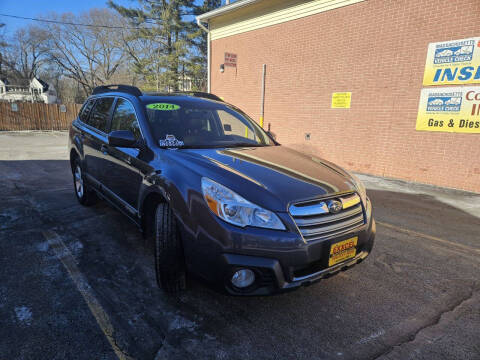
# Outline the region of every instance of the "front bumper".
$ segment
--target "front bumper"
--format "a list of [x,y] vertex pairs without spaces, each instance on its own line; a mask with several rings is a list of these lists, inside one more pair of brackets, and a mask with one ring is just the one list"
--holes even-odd
[[[284,232],[264,229],[241,229],[225,223],[212,216],[207,212],[201,212],[203,226],[197,231],[187,231],[185,226],[183,230],[184,248],[188,270],[199,277],[215,285],[233,295],[267,295],[292,290],[301,286],[305,286],[343,271],[363,261],[371,253],[376,233],[376,226],[372,214],[367,219],[367,223],[340,236],[316,241],[306,242],[296,234],[293,227]],[[331,244],[358,236],[357,252],[355,257],[333,266],[328,267],[328,261]],[[245,289],[234,288],[231,284],[231,277],[239,268],[248,268],[255,272],[257,280],[253,285]],[[287,216],[285,223],[290,227]],[[216,228],[216,232],[211,231]]]
[[[295,272],[295,266],[286,271],[278,259],[232,254],[223,254],[222,259],[222,265],[225,275],[223,282],[225,288],[227,292],[233,295],[266,295],[284,292],[295,289],[302,286],[307,286],[322,279],[330,277],[348,269],[357,264],[362,262],[371,253],[376,233],[376,227],[375,222],[372,217],[369,228],[368,235],[368,240],[359,246],[359,250],[355,257],[329,267],[321,265],[326,261],[325,256],[318,260],[299,268]],[[251,287],[244,289],[235,288],[230,284],[231,275],[240,268],[248,268],[254,270],[258,279]],[[334,239],[328,242],[333,243],[343,239]]]

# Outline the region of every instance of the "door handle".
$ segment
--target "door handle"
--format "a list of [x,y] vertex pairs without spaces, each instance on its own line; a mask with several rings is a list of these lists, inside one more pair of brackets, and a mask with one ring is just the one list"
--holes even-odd
[[131,163],[131,159],[129,156],[125,158],[125,162],[130,165]]

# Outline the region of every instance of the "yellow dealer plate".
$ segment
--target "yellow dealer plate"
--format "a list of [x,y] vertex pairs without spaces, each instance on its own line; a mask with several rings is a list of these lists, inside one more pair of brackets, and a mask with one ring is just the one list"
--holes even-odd
[[330,249],[329,264],[328,266],[332,266],[339,263],[351,258],[355,257],[356,253],[356,248],[358,240],[358,237],[355,237],[345,240],[332,244]]

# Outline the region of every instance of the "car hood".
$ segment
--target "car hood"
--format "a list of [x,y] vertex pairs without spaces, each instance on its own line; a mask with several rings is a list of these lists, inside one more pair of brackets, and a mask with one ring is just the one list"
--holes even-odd
[[317,198],[332,194],[342,193],[355,190],[355,184],[350,175],[336,165],[315,156],[305,154],[283,146],[269,146],[265,147],[256,147],[221,149],[185,149],[177,151],[175,155],[181,158],[182,163],[201,175],[206,176],[230,188],[248,200],[271,210],[280,211],[286,211],[290,203]]

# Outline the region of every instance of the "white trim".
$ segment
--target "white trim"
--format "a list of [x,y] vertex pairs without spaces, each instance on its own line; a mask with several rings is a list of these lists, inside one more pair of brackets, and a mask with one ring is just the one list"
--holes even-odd
[[202,29],[207,32],[207,92],[211,93],[211,75],[210,77],[211,69],[211,36],[209,28],[205,27],[200,20],[200,16],[196,18],[198,26]]
[[210,94],[211,90],[211,35],[210,30],[207,34],[207,90]]
[[263,0],[238,0],[233,3],[224,6],[211,11],[200,15],[196,17],[197,21],[197,23],[202,22],[209,22],[207,21],[213,18],[224,14],[235,10],[239,8],[247,6],[251,4],[256,3]]
[[214,23],[210,26],[211,38],[212,41],[218,39],[270,26],[294,20],[313,15],[335,9],[361,2],[366,0],[310,0],[302,3],[277,10],[271,11],[266,10],[259,14],[253,13],[247,17],[239,19],[233,19],[226,24],[218,24]]

